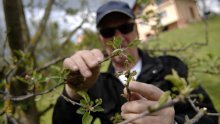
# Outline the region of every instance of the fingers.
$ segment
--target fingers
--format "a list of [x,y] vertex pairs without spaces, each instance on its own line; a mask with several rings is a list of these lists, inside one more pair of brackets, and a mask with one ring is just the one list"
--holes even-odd
[[138,124],[149,124],[147,123],[154,124],[162,124],[160,123],[167,124],[171,124],[173,122],[174,118],[175,112],[173,107],[168,107],[149,114],[149,115],[144,116],[145,112],[147,113],[149,111],[147,111],[148,109],[147,108],[156,104],[158,103],[155,101],[153,101],[141,99],[142,100],[131,101],[124,104],[121,109],[122,109],[121,115],[126,121],[126,119],[130,119],[136,117],[140,117],[140,119],[136,119],[133,123]]
[[152,106],[156,104],[156,102],[148,100],[140,99],[142,100],[137,100],[128,102],[124,104],[121,108],[121,111],[124,113],[141,113],[145,111],[146,111],[149,106]]
[[79,51],[69,58],[66,58],[64,61],[63,67],[64,65],[64,67],[73,71],[81,71],[79,72],[83,75],[82,76],[87,78],[91,76],[92,74],[92,73],[91,69],[99,65],[97,64],[104,59],[104,57],[100,50],[96,49],[94,49],[90,51],[88,50]]
[[130,101],[137,100],[144,98],[143,99],[145,98],[140,95],[140,94],[133,92],[132,91],[129,97],[127,90],[125,87],[123,91],[125,93],[123,94],[126,99],[129,99],[130,96],[130,100],[132,100]]
[[[129,101],[122,106],[121,109],[121,114],[124,119],[130,119],[139,116],[141,116],[139,119],[137,119],[131,123],[140,124],[155,124],[159,123],[170,124],[173,122],[174,118],[175,112],[173,107],[168,107],[158,111],[154,112],[147,116],[142,116],[142,113],[146,111],[147,113],[148,107],[153,106],[158,103],[158,101],[160,97],[164,92],[158,88],[152,85],[134,81],[132,81],[129,85],[129,89],[131,92],[131,99],[133,96],[133,100],[135,101]],[[125,96],[126,95],[128,95],[126,89],[124,89]]]
[[145,98],[149,100],[157,101],[164,92],[155,86],[154,86],[150,84],[143,83],[135,81],[132,81],[129,85],[129,87],[130,91],[138,93]]
[[94,49],[90,51],[95,55],[99,62],[103,61],[104,60],[104,56],[102,52],[98,49]]
[[78,70],[78,66],[77,68],[76,63],[69,58],[66,58],[63,63],[63,67],[67,69],[69,69],[73,71],[77,71]]
[[[134,124],[161,124],[162,122],[163,121],[159,118],[155,116],[146,116],[142,117],[131,122]],[[126,119],[125,120],[133,118],[140,116],[140,114],[130,113],[122,114],[124,113],[121,114],[122,118]]]

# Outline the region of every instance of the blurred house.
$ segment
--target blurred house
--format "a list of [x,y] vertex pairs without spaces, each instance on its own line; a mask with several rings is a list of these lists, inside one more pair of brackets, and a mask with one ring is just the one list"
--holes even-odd
[[171,30],[169,29],[179,28],[183,27],[192,22],[193,22],[197,21],[201,19],[199,14],[198,7],[196,1],[197,0],[152,0],[150,5],[146,6],[144,9],[142,14],[145,14],[147,19],[145,20],[142,18],[137,19],[138,25],[138,29],[140,33],[140,39],[142,40],[146,40],[151,36],[155,34],[155,30],[151,27],[154,27],[159,24],[162,28],[162,31]]

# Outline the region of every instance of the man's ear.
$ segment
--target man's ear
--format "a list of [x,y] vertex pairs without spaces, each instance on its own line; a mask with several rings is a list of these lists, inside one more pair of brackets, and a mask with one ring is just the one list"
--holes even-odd
[[139,38],[139,34],[138,30],[137,23],[135,23],[134,27],[137,37],[138,40]]
[[104,47],[104,44],[102,36],[101,37],[100,33],[97,32],[97,36],[100,43],[101,43],[102,47]]

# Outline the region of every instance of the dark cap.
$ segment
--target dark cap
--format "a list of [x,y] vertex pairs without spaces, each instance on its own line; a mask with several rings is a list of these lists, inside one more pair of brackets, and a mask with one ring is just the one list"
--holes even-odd
[[135,19],[135,16],[132,10],[127,3],[120,1],[112,1],[108,2],[104,4],[100,7],[98,9],[96,15],[96,25],[97,27],[100,22],[104,17],[105,16],[108,14],[112,13],[113,12],[118,12],[124,14],[133,19]]

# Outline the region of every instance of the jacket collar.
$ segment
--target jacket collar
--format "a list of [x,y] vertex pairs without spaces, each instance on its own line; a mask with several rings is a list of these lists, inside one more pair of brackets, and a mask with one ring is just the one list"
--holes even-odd
[[[142,67],[141,72],[137,79],[137,81],[146,82],[151,82],[152,78],[153,80],[154,75],[155,75],[161,71],[163,67],[163,65],[159,59],[158,58],[154,58],[150,57],[147,53],[139,49],[138,48],[138,53],[142,61]],[[114,66],[113,68],[112,62],[111,62],[108,69],[108,73],[110,73],[114,75],[115,71]]]
[[[149,56],[146,52],[144,52],[140,49],[138,49],[138,53],[142,61],[142,65],[141,74],[144,70],[145,71],[150,67],[148,66],[152,66],[152,64],[154,64],[153,58]],[[112,62],[110,62],[108,69],[107,73],[108,72],[112,74],[116,73],[115,72],[115,70],[112,64]]]

